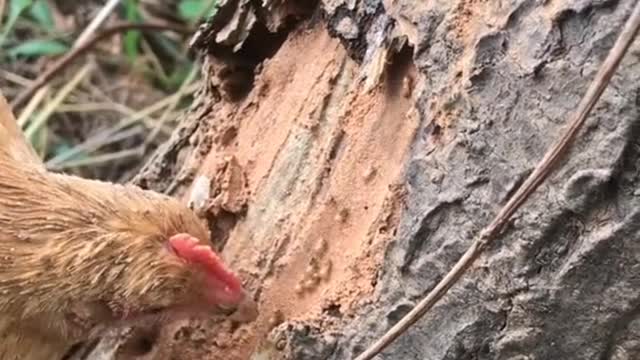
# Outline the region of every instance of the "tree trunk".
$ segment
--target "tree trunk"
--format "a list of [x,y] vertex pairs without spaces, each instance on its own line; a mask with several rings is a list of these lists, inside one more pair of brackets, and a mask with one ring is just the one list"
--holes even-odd
[[[155,156],[134,181],[141,186],[189,199],[192,182],[211,183],[211,200],[205,205],[214,242],[259,298],[262,314],[255,323],[230,331],[228,324],[212,327],[205,319],[164,331],[147,359],[352,359],[414,306],[445,274],[556,139],[620,31],[636,0],[399,1],[269,1],[227,0],[193,42],[204,54],[203,90],[171,140]],[[383,359],[640,359],[640,140],[640,42],[634,43],[567,158],[513,220],[509,228],[437,306],[378,358]]]

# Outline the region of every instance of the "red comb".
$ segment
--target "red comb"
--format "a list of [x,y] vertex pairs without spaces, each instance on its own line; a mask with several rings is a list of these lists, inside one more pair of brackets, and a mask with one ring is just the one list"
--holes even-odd
[[169,243],[177,255],[186,261],[202,265],[211,276],[216,280],[220,282],[226,287],[225,291],[233,297],[241,296],[243,289],[240,280],[230,271],[226,268],[222,261],[217,255],[209,246],[200,244],[199,240],[188,234],[178,234],[173,236],[169,239]]

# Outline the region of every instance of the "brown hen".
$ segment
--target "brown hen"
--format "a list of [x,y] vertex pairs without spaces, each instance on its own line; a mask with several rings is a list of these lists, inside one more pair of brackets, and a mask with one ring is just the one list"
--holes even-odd
[[[106,328],[133,324],[139,321],[166,321],[180,317],[234,310],[239,307],[256,310],[255,304],[242,286],[238,277],[227,269],[219,258],[205,242],[209,236],[206,228],[190,209],[175,199],[129,185],[119,185],[48,172],[20,131],[4,98],[0,94],[0,312],[0,360],[29,360],[60,359],[74,343],[97,336]],[[244,320],[253,320],[255,313]]]

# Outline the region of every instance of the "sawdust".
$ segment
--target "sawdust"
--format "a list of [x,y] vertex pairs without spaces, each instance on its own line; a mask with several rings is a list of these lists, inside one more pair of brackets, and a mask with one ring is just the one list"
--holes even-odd
[[340,317],[348,316],[366,302],[375,300],[375,287],[380,263],[402,208],[404,189],[397,181],[419,123],[412,100],[414,70],[409,59],[402,59],[391,65],[384,82],[367,94],[357,80],[358,65],[348,58],[341,44],[327,34],[321,23],[313,29],[301,29],[292,33],[276,55],[264,63],[247,98],[238,103],[228,103],[211,114],[211,136],[214,144],[198,174],[215,179],[225,179],[220,174],[221,164],[233,158],[233,174],[229,175],[225,186],[212,185],[220,200],[214,208],[218,210],[228,204],[224,214],[234,217],[223,254],[225,258],[259,297],[261,315],[256,322],[235,330],[230,323],[216,324],[204,321],[178,326],[162,352],[167,359],[207,359],[243,360],[264,349],[274,347],[266,341],[269,332],[280,323],[295,320],[330,326],[338,325]]

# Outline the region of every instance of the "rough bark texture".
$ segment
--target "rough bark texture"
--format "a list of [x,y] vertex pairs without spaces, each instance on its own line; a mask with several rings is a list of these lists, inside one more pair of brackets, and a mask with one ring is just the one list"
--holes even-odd
[[[201,175],[212,180],[209,220],[216,244],[255,291],[263,312],[257,323],[231,331],[227,323],[213,328],[204,320],[182,325],[157,342],[154,358],[181,359],[351,359],[409,310],[442,277],[529,172],[561,130],[568,114],[574,109],[637,0],[494,1],[326,0],[314,7],[290,1],[257,2],[228,0],[195,43],[205,51],[205,83],[198,101],[172,139],[135,180],[142,186],[187,197],[190,180]],[[640,358],[640,42],[635,42],[565,163],[533,197],[503,236],[430,313],[379,357],[383,359],[625,359]]]

